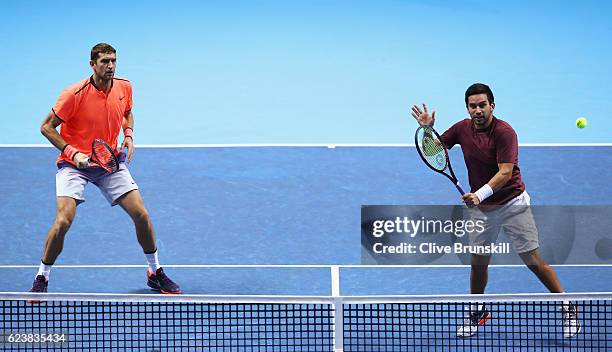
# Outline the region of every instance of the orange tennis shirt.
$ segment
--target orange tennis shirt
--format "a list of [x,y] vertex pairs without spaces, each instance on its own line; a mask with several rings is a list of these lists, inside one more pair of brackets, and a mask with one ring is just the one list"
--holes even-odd
[[[60,126],[60,134],[66,142],[81,152],[87,155],[91,155],[91,146],[94,139],[98,138],[107,142],[113,150],[117,150],[117,143],[123,120],[124,115],[132,109],[132,87],[130,81],[114,77],[110,91],[106,93],[96,88],[92,76],[84,80],[70,86],[62,92],[52,110],[62,122]],[[64,154],[60,154],[56,162],[64,160],[73,164]]]

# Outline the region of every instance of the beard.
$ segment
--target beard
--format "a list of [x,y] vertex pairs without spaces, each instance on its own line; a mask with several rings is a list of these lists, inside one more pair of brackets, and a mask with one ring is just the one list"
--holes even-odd
[[112,80],[114,76],[114,72],[105,72],[102,77],[103,79],[109,81],[107,80]]
[[471,118],[475,126],[480,127],[484,127],[491,119],[491,114],[485,114],[481,115],[471,115]]

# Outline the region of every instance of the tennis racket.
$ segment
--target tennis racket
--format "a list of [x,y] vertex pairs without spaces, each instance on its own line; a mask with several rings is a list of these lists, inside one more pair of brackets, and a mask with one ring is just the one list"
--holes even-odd
[[104,169],[110,173],[116,172],[119,168],[119,163],[117,158],[112,148],[104,141],[100,139],[95,139],[92,143],[92,152],[88,162],[96,164]]
[[452,169],[447,150],[443,143],[439,134],[430,126],[420,126],[415,133],[415,143],[419,154],[421,158],[429,168],[447,177],[455,186],[462,196],[465,194]]

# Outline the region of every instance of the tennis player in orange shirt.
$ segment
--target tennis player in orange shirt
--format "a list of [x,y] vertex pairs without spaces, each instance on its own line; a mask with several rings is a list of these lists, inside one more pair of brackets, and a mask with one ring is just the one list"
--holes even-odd
[[[179,286],[169,278],[159,264],[153,226],[137,185],[134,181],[125,163],[126,158],[130,162],[134,151],[133,136],[134,117],[132,113],[132,86],[128,80],[115,77],[116,61],[116,50],[110,45],[101,42],[91,49],[90,64],[94,74],[71,86],[62,92],[55,105],[42,123],[41,132],[61,153],[57,159],[58,171],[56,175],[56,193],[57,213],[53,224],[47,235],[40,266],[30,292],[46,292],[51,268],[62,250],[66,234],[75,217],[77,206],[85,201],[84,194],[85,186],[90,182],[97,186],[112,206],[120,205],[134,222],[137,238],[144,252],[148,266],[147,275],[147,286],[164,293],[176,294],[181,292]],[[97,138],[104,140],[114,150],[120,163],[118,171],[110,173],[89,163],[92,141]],[[118,139],[122,128],[124,139],[118,151]],[[127,148],[127,156],[123,151]]]

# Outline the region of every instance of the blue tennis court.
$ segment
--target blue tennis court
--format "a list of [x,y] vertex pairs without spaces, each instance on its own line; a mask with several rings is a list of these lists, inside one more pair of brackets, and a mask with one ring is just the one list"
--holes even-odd
[[[360,267],[360,206],[371,204],[459,204],[458,196],[445,179],[422,167],[413,147],[220,147],[216,148],[140,148],[131,168],[155,224],[161,262],[182,285],[185,293],[218,294],[330,294],[330,275],[327,266],[341,265],[341,294],[443,294],[468,292],[468,267],[428,267],[406,268]],[[79,206],[76,219],[66,238],[65,247],[52,274],[50,292],[91,292],[144,293],[144,259],[129,218],[120,208],[110,208],[95,187],[89,186],[85,203]],[[44,238],[54,216],[54,161],[56,150],[49,148],[2,148],[1,168],[2,174],[3,214],[0,225],[4,239],[0,285],[5,291],[24,291],[28,289],[40,259]],[[612,147],[521,147],[521,169],[534,204],[606,205],[612,197],[612,190],[607,186],[606,168],[612,161]],[[609,260],[587,266],[560,266],[557,270],[568,292],[610,291],[611,274]],[[488,292],[495,293],[522,292],[546,292],[533,275],[524,267],[493,267]],[[151,170],[150,165],[157,159],[169,160]],[[582,179],[592,180],[577,187],[571,183]],[[463,168],[457,167],[459,179],[466,180]],[[593,237],[606,237],[606,233],[592,233]],[[450,156],[459,161],[457,150]],[[579,238],[581,242],[599,240]],[[426,182],[429,191],[422,192]]]
[[[141,148],[131,168],[155,223],[161,262],[182,287],[186,295],[210,295],[231,301],[231,296],[311,296],[323,305],[288,305],[292,308],[316,313],[324,326],[334,320],[326,298],[333,295],[372,297],[406,295],[436,296],[469,293],[469,267],[464,265],[423,265],[405,266],[361,265],[360,207],[367,204],[458,204],[452,185],[420,165],[414,147],[251,147]],[[554,326],[560,320],[555,305],[549,302],[508,313],[509,303],[490,303],[499,310],[496,322],[482,332],[488,341],[456,339],[454,331],[463,314],[463,306],[446,303],[426,304],[417,302],[383,303],[361,305],[360,301],[345,305],[345,351],[376,351],[386,345],[442,347],[452,343],[453,352],[478,348],[494,350],[508,344],[544,350],[548,348],[603,348],[600,332],[608,335],[612,312],[585,302],[585,314],[595,321],[580,341],[560,340]],[[120,208],[110,208],[95,187],[90,187],[50,278],[50,292],[158,295],[146,287],[144,259],[129,219]],[[45,234],[54,214],[54,148],[11,148],[2,148],[3,192],[6,197],[1,225],[4,238],[0,287],[13,292],[28,290],[40,257]],[[605,165],[612,160],[612,148],[603,146],[567,147],[521,147],[522,171],[535,204],[603,206],[612,194],[605,186]],[[258,335],[232,335],[220,342],[213,336],[224,329],[243,331],[225,319],[232,316],[259,315],[262,320],[274,316],[294,316],[285,306],[250,305],[236,313],[230,304],[220,312],[174,303],[162,310],[130,315],[148,321],[167,320],[161,330],[167,329],[167,324],[204,325],[201,331],[184,330],[187,342],[144,330],[138,326],[129,328],[156,339],[142,340],[115,332],[112,339],[125,339],[132,350],[151,350],[141,346],[167,346],[161,350],[181,350],[202,342],[212,350],[254,350],[258,344],[285,344],[286,333],[272,329],[272,340]],[[560,265],[555,268],[566,290],[572,293],[608,292],[612,276],[609,259],[580,265]],[[542,293],[546,290],[528,269],[520,265],[492,266],[487,293]],[[77,320],[110,317],[125,309],[140,309],[115,303],[99,307],[55,306],[45,311],[84,310]],[[332,333],[322,331],[311,343],[301,339],[299,350],[323,351],[333,347]],[[593,258],[592,249],[583,245],[606,237],[606,233],[595,232],[588,238],[575,238],[573,256]],[[504,333],[518,315],[526,321],[545,321],[539,326],[525,326],[511,333],[530,337],[519,344]],[[577,192],[565,192],[571,180],[588,178],[594,180]],[[172,161],[152,171],[148,166],[158,157]],[[552,177],[550,171],[560,164],[571,165]],[[554,155],[543,164],[541,154]],[[366,331],[356,322],[369,321]],[[459,166],[458,177],[465,180],[465,173]],[[286,326],[305,322],[284,320]],[[194,310],[192,315],[169,312]],[[427,194],[422,192],[424,182],[430,186]],[[451,157],[459,158],[458,151],[452,151]],[[107,348],[120,348],[108,341]],[[593,157],[575,158],[576,153]],[[90,341],[79,346],[96,346]]]

